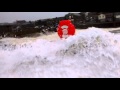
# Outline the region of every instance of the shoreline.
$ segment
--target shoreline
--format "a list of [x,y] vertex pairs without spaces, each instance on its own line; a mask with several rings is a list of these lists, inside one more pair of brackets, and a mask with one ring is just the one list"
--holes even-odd
[[[48,33],[48,35],[44,35],[44,34],[37,33],[30,35],[26,36],[28,37],[18,38],[14,38],[8,37],[0,39],[1,42],[5,42],[18,45],[19,44],[25,43],[29,43],[30,41],[30,43],[35,41],[39,39],[41,39],[51,41],[55,41],[60,39],[57,33],[58,32],[54,32],[52,33]],[[120,28],[99,28],[109,32],[114,33],[119,35],[120,33]],[[86,29],[76,29],[76,34],[80,33],[81,32],[88,30]]]

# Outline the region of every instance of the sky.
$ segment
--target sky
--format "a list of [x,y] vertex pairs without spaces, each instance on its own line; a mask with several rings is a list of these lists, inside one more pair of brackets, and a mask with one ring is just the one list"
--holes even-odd
[[[63,16],[68,13],[70,12],[0,12],[0,23],[6,23],[4,22],[11,23],[17,20],[23,20],[30,21],[31,20],[32,21],[41,19],[50,18],[59,17]],[[77,13],[79,12],[75,12],[73,13]]]

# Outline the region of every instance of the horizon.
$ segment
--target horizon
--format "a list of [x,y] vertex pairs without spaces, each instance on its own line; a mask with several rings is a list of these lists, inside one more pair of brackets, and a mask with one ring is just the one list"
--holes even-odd
[[0,12],[0,23],[12,23],[18,20],[33,21],[35,21],[41,19],[53,18],[57,17],[61,17],[69,13],[81,13],[79,12]]

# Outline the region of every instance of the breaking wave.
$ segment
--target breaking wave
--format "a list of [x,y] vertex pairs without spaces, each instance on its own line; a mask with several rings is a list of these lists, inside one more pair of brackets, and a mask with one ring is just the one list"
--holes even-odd
[[101,29],[96,28],[92,27],[94,28],[90,28],[85,31],[78,34],[74,36],[72,36],[65,40],[59,40],[52,42],[45,40],[40,39],[34,42],[21,44],[22,45],[3,45],[3,43],[0,47],[0,77],[20,77],[18,78],[26,77],[39,78],[37,77],[46,78],[57,78],[69,78],[73,77],[77,78],[86,77],[101,77],[99,78],[108,77],[120,77],[120,65],[119,67],[120,61],[120,36],[109,32],[107,32]]

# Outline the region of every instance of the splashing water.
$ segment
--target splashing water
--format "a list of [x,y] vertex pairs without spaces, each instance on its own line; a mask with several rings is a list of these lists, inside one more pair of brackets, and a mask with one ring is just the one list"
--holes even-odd
[[37,41],[30,43],[25,43],[21,45],[12,46],[12,45],[3,46],[2,44],[0,47],[0,77],[6,77],[10,78],[13,77],[24,78],[22,77],[29,78],[39,78],[37,77],[44,78],[57,78],[71,78],[75,77],[79,78],[88,77],[101,77],[99,78],[106,77],[120,77],[120,65],[119,67],[120,61],[120,36],[105,31],[101,29],[95,28],[94,27],[88,29],[83,32],[80,32],[78,35],[72,36],[65,40],[59,40],[52,42],[46,40],[38,39]]

